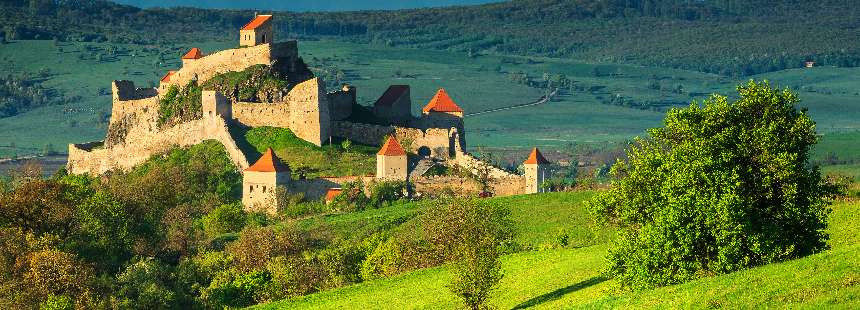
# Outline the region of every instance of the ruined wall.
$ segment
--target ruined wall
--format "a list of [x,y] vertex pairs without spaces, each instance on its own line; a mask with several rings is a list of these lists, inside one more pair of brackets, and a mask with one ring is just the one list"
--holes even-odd
[[239,149],[230,135],[225,121],[219,117],[213,118],[205,117],[201,119],[183,123],[161,131],[153,130],[152,120],[146,115],[139,115],[138,124],[130,130],[125,142],[109,148],[95,148],[90,144],[70,144],[67,168],[70,173],[98,175],[114,169],[127,170],[148,160],[151,156],[163,153],[174,147],[185,147],[198,144],[205,140],[213,139],[222,143],[229,157],[241,171],[248,167],[248,162],[243,153]]
[[351,86],[345,85],[343,89],[326,94],[329,105],[330,119],[333,121],[339,121],[348,118],[352,113],[353,105],[357,104],[356,99],[357,92],[355,87]]
[[340,121],[341,122],[332,122],[332,135],[348,139],[362,144],[373,145],[380,145],[385,137],[391,135],[395,136],[407,152],[411,152],[426,156],[432,156],[440,158],[450,158],[454,149],[458,148],[455,136],[457,130],[437,128],[432,128],[425,130],[415,128],[377,125],[356,123]]
[[329,104],[326,96],[324,83],[318,78],[314,78],[296,85],[288,94],[287,101],[290,110],[289,117],[289,124],[288,128],[298,137],[319,146],[328,141],[331,134],[331,121],[330,117]]
[[110,122],[113,123],[121,119],[127,114],[133,113],[141,111],[148,112],[156,110],[152,112],[157,112],[158,103],[159,99],[157,90],[154,88],[136,88],[135,84],[131,81],[123,80],[117,80],[112,82],[112,109]]
[[181,86],[184,86],[192,80],[205,81],[218,74],[233,71],[241,71],[253,65],[271,65],[275,58],[293,64],[298,58],[298,51],[296,41],[266,44],[249,47],[225,50],[200,58],[177,71],[170,77],[169,83]]
[[290,108],[289,103],[285,102],[275,103],[263,103],[241,102],[237,102],[232,104],[232,114],[234,119],[238,122],[246,126],[253,127],[268,126],[286,128],[290,128]]
[[[425,195],[435,196],[452,190],[456,195],[465,196],[477,196],[482,189],[480,184],[476,179],[458,176],[429,176],[427,177],[418,177],[411,180],[416,192]],[[495,196],[508,196],[524,194],[524,179],[518,176],[514,176],[491,180],[489,185]]]
[[488,165],[467,153],[459,153],[451,162],[469,171],[474,174],[479,174],[480,171],[489,168],[489,177],[491,178],[498,179],[514,177],[522,177],[508,172],[493,166]]
[[312,179],[296,180],[292,180],[289,188],[289,192],[294,193],[302,192],[305,196],[305,199],[310,201],[322,199],[330,188],[340,188],[344,183],[353,182],[360,179],[367,186],[374,182],[374,178],[371,176],[346,176],[344,177],[327,177]]

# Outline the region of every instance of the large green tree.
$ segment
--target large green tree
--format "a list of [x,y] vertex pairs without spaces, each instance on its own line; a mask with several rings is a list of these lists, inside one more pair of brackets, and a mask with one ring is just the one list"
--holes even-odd
[[598,195],[589,206],[602,219],[621,226],[619,237],[609,251],[607,273],[626,287],[637,289],[673,284],[707,275],[727,273],[753,266],[799,257],[824,250],[828,237],[825,231],[830,200],[838,189],[822,177],[818,169],[808,163],[810,149],[816,143],[815,124],[805,111],[797,109],[798,97],[789,90],[776,90],[768,82],[751,82],[738,87],[740,98],[732,102],[726,97],[715,95],[701,103],[669,111],[662,128],[650,129],[648,137],[636,140],[627,152],[627,160],[619,161],[612,169],[613,180],[611,189]]

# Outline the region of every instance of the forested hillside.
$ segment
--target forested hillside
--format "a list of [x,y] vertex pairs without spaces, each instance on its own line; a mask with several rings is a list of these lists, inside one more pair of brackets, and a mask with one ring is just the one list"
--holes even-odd
[[[337,36],[345,40],[385,45],[466,51],[572,58],[593,61],[629,63],[652,66],[665,66],[731,75],[747,75],[802,66],[802,61],[813,60],[821,65],[859,66],[860,60],[860,2],[840,0],[809,1],[805,0],[698,0],[530,0],[499,3],[468,7],[325,13],[278,13],[277,25],[284,37],[302,37]],[[142,9],[100,1],[60,0],[16,0],[0,4],[4,37],[15,39],[48,39],[150,43],[229,38],[252,16],[253,11],[196,9],[190,8]]]

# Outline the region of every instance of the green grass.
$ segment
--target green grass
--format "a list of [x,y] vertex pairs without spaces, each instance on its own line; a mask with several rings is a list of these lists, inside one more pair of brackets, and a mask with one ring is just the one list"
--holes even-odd
[[296,137],[289,129],[270,127],[259,127],[246,130],[237,128],[233,129],[233,137],[237,139],[237,143],[248,156],[251,163],[255,162],[266,149],[271,147],[279,158],[290,166],[294,171],[304,168],[308,170],[307,177],[365,175],[375,173],[376,165],[375,153],[379,150],[377,146],[360,145],[353,143],[348,151],[344,149],[338,144],[320,147]]
[[[860,306],[860,259],[860,228],[856,224],[860,219],[860,202],[839,202],[834,205],[829,227],[831,250],[804,258],[760,267],[721,276],[706,278],[679,285],[633,293],[619,291],[614,281],[599,276],[607,246],[599,245],[575,249],[559,249],[526,252],[505,256],[502,261],[505,277],[491,300],[492,304],[501,309],[528,307],[551,309],[580,308],[799,308],[855,308]],[[445,266],[422,270],[293,299],[256,306],[261,309],[335,309],[344,308],[385,309],[422,308],[447,309],[461,307],[459,300],[444,287],[452,275]],[[523,210],[513,212],[519,226],[528,225],[520,220],[541,220],[540,216],[524,215]],[[557,193],[557,199],[543,197],[535,200],[576,199]],[[539,208],[546,203],[536,205],[533,213],[540,214],[546,211]],[[554,226],[535,222],[535,226]]]

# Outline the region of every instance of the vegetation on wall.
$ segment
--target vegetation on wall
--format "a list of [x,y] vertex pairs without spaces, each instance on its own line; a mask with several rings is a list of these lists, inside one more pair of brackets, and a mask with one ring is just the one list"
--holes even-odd
[[[233,71],[220,74],[214,76],[201,85],[205,90],[218,90],[233,101],[256,102],[264,102],[269,103],[282,101],[294,86],[314,76],[307,68],[301,69],[289,74],[284,73],[276,67],[268,65],[253,65],[240,72]],[[300,59],[297,66],[306,66]]]
[[726,97],[714,96],[699,105],[671,110],[664,121],[666,127],[651,129],[647,138],[637,140],[627,152],[627,161],[619,161],[611,170],[615,178],[610,189],[592,200],[591,209],[603,219],[620,226],[622,231],[609,252],[606,274],[617,279],[625,287],[640,289],[674,284],[709,275],[728,273],[751,267],[802,257],[825,250],[828,237],[825,232],[830,203],[839,189],[823,178],[818,169],[809,165],[810,151],[817,140],[814,123],[806,113],[797,109],[798,97],[790,91],[773,89],[769,83],[750,82],[737,88],[741,98],[731,103]]
[[158,126],[165,128],[189,121],[202,118],[202,87],[198,86],[196,81],[192,81],[183,87],[175,85],[171,85],[166,93],[159,101],[158,117]]

